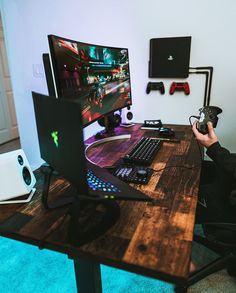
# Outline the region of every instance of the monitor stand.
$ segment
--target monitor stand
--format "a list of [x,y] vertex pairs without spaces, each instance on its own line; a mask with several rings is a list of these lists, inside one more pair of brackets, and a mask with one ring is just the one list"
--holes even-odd
[[40,167],[40,171],[43,173],[44,177],[43,187],[42,194],[42,203],[45,209],[54,209],[62,207],[72,203],[74,200],[74,194],[72,191],[70,195],[64,196],[59,197],[59,199],[49,202],[49,192],[51,177],[54,175],[58,175],[53,168],[49,165],[45,163]]
[[74,245],[79,246],[83,245],[93,240],[102,235],[116,223],[120,216],[120,206],[116,201],[91,197],[88,195],[81,195],[76,192],[72,192],[70,196],[64,197],[59,198],[58,200],[51,203],[48,202],[49,193],[50,181],[54,171],[52,167],[46,164],[44,164],[41,170],[44,175],[44,180],[42,198],[42,203],[46,209],[54,209],[64,207],[70,203],[70,207],[68,213],[64,216],[69,215],[70,217],[67,234],[69,242]]

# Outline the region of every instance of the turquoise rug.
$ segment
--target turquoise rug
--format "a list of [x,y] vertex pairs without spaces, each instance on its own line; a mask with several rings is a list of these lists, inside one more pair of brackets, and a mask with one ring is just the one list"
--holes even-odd
[[[36,247],[12,240],[6,238],[0,237],[0,292],[3,293],[59,293],[76,292],[76,286],[74,272],[73,261],[69,259],[66,255],[47,250],[40,250]],[[156,280],[102,265],[101,265],[103,293],[122,293],[126,292],[133,293],[169,293],[174,292],[173,285]]]

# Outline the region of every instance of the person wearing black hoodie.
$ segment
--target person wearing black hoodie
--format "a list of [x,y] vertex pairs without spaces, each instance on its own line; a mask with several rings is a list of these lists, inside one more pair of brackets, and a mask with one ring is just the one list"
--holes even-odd
[[236,223],[236,155],[229,152],[230,151],[220,145],[218,138],[214,130],[212,123],[208,121],[208,133],[204,134],[200,133],[197,128],[197,122],[193,123],[192,130],[198,143],[207,149],[206,153],[213,161],[203,161],[201,175],[199,194],[199,198],[196,213],[196,223],[217,222]]

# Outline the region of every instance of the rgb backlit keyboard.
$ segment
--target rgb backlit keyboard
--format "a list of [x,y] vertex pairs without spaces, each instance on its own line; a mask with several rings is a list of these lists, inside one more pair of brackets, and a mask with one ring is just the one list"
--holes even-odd
[[118,188],[109,182],[96,176],[91,170],[88,170],[87,173],[87,181],[90,188],[95,191],[112,192],[110,193],[118,192],[122,192]]

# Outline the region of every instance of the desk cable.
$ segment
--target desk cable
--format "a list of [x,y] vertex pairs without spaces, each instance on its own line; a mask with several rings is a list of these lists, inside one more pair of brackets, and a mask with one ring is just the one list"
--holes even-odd
[[164,170],[164,169],[171,168],[181,168],[192,169],[201,167],[201,165],[192,166],[192,167],[184,165],[174,165],[172,166],[166,166],[160,169],[152,169],[154,173],[155,172],[160,172]]

